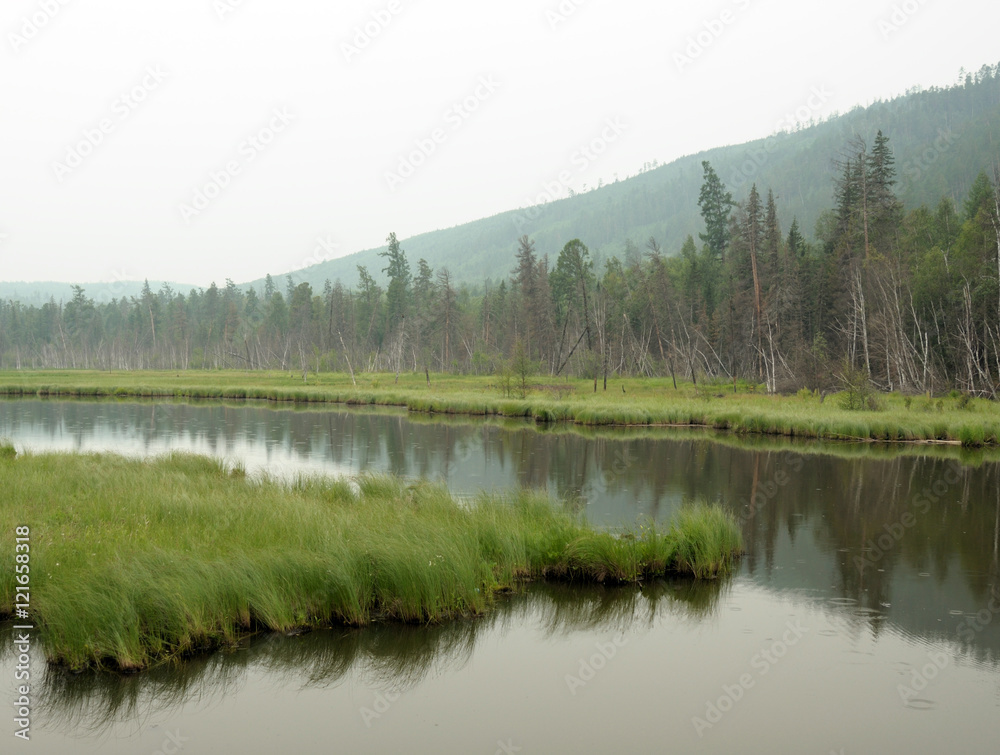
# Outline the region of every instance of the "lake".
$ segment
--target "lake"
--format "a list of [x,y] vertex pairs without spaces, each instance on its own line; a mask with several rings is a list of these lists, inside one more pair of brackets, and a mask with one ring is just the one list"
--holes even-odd
[[[46,669],[39,647],[33,650],[32,752],[392,752],[461,753],[704,752],[833,753],[994,751],[1000,732],[1000,471],[994,455],[936,446],[795,443],[761,438],[745,440],[706,431],[653,429],[593,430],[519,422],[250,403],[172,403],[0,400],[0,435],[29,450],[111,450],[140,456],[187,450],[244,464],[250,473],[278,476],[383,472],[442,480],[460,495],[521,485],[544,488],[600,527],[629,527],[651,519],[666,522],[679,507],[695,499],[717,502],[740,518],[748,551],[734,577],[716,582],[663,581],[633,589],[535,585],[483,618],[428,627],[333,628],[294,637],[268,635],[248,639],[242,647],[127,677]],[[13,706],[15,653],[12,642],[0,644],[0,682]],[[0,717],[0,737],[13,739],[12,715]]]

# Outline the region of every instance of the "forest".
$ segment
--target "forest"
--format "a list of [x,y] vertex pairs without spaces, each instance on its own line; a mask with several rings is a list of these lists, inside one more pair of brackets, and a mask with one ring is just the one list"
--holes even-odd
[[936,206],[905,209],[896,195],[897,171],[890,141],[880,130],[870,144],[857,135],[830,159],[835,167],[831,206],[816,223],[814,240],[807,240],[795,219],[783,230],[774,192],[754,184],[737,200],[707,160],[702,163],[703,181],[697,201],[704,227],[697,241],[690,235],[679,250],[665,250],[655,238],[626,242],[618,255],[596,260],[583,239],[568,239],[554,259],[523,234],[506,279],[474,286],[455,283],[447,268],[432,269],[423,258],[412,265],[394,233],[382,253],[384,286],[362,265],[355,288],[328,280],[320,292],[288,276],[283,287],[268,277],[259,289],[227,283],[185,292],[145,286],[140,294],[98,303],[76,285],[71,300],[35,306],[0,300],[0,369],[276,369],[300,372],[433,372],[493,374],[516,368],[556,378],[569,375],[606,380],[616,375],[673,377],[674,381],[743,381],[773,392],[835,388],[861,374],[879,391],[923,392],[953,389],[994,398],[1000,379],[1000,178],[997,166],[985,166],[960,205],[945,195]]

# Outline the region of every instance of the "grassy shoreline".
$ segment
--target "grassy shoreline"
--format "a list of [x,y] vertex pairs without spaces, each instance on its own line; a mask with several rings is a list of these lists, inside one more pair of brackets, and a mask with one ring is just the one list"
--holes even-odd
[[121,373],[85,371],[0,372],[0,395],[15,396],[115,397],[261,400],[281,402],[403,407],[413,412],[528,418],[540,423],[569,422],[587,426],[655,426],[704,427],[736,433],[868,442],[949,443],[967,447],[1000,446],[1000,404],[983,399],[889,395],[883,412],[841,410],[834,395],[823,401],[813,396],[768,396],[755,393],[732,394],[732,386],[681,386],[675,390],[668,379],[618,379],[605,391],[594,394],[590,380],[562,380],[553,385],[539,385],[524,399],[503,398],[489,377],[433,375],[429,386],[423,374],[379,375],[362,375],[356,387],[345,374],[312,375],[308,385],[289,373],[201,372],[152,371]]
[[273,402],[257,399],[200,399],[172,397],[168,399],[131,396],[96,397],[48,396],[13,396],[0,394],[0,402],[29,400],[147,406],[151,403],[169,406],[200,408],[223,407],[229,409],[264,409],[268,411],[321,414],[332,411],[405,417],[408,423],[482,429],[486,424],[508,431],[553,435],[571,435],[586,439],[620,442],[647,440],[703,441],[745,451],[832,457],[847,459],[892,459],[901,456],[952,459],[965,466],[978,466],[984,463],[1000,461],[1000,445],[965,446],[955,441],[928,441],[840,440],[831,442],[823,439],[789,435],[737,433],[703,426],[611,425],[587,425],[570,422],[540,423],[521,417],[486,416],[450,413],[411,412],[398,406]]
[[526,491],[500,496],[482,495],[469,505],[457,502],[443,487],[376,475],[355,480],[304,478],[291,485],[252,479],[208,458],[180,454],[143,461],[112,455],[52,454],[0,455],[0,531],[5,532],[0,581],[0,617],[12,615],[15,590],[13,534],[16,526],[30,526],[31,617],[42,629],[48,660],[77,670],[93,666],[135,671],[165,659],[232,644],[253,631],[288,631],[331,624],[362,626],[378,620],[429,623],[488,612],[499,596],[536,579],[629,585],[673,573],[711,579],[731,571],[743,547],[736,521],[717,508],[697,507],[683,511],[667,532],[644,526],[624,533],[599,532],[566,513],[544,496]]

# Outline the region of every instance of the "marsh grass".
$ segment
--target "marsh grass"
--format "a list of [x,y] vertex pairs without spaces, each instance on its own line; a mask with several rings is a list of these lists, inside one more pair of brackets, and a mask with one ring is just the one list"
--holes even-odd
[[585,426],[699,426],[745,435],[757,434],[821,439],[890,442],[948,442],[970,446],[997,445],[1000,434],[1000,403],[959,394],[924,403],[924,411],[909,411],[913,399],[896,394],[873,396],[875,411],[845,409],[840,406],[842,394],[824,400],[805,391],[793,396],[764,396],[750,385],[738,384],[734,394],[732,384],[671,387],[669,379],[652,378],[615,380],[610,390],[593,394],[591,381],[569,380],[559,384],[558,396],[549,391],[523,399],[499,398],[490,377],[434,375],[428,388],[424,374],[401,375],[397,384],[394,379],[373,377],[370,386],[355,388],[346,375],[333,374],[320,375],[306,388],[286,373],[223,371],[104,373],[90,371],[0,372],[0,395],[22,396],[125,397],[249,400],[255,399],[304,405],[333,403],[362,406],[399,406],[417,412],[535,419],[537,423],[570,422]]
[[[162,660],[234,643],[248,633],[337,624],[361,627],[375,621],[431,623],[488,612],[498,596],[535,579],[628,584],[673,573],[711,579],[729,571],[742,547],[738,526],[730,516],[706,507],[685,511],[667,532],[645,527],[626,533],[597,532],[539,494],[523,491],[458,503],[443,487],[424,482],[408,483],[390,476],[364,476],[357,479],[302,478],[290,484],[247,477],[241,466],[181,453],[143,462],[112,455],[28,454],[0,463],[0,530],[10,533],[19,525],[31,526],[31,603],[34,620],[43,628],[48,659],[75,669],[96,665],[132,671]],[[13,547],[0,560],[0,616],[13,611]]]

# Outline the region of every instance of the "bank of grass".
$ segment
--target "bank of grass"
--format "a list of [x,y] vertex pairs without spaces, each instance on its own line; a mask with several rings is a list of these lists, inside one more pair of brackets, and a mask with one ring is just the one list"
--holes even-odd
[[[645,526],[625,533],[598,532],[538,494],[525,491],[458,502],[441,486],[370,475],[353,481],[311,477],[290,485],[251,478],[208,458],[180,454],[144,461],[111,455],[31,454],[0,458],[0,532],[13,533],[16,526],[30,526],[31,618],[42,627],[48,659],[75,670],[94,665],[134,671],[160,660],[236,642],[245,633],[261,630],[284,631],[331,624],[362,626],[374,621],[435,622],[487,612],[498,596],[534,579],[630,584],[672,573],[710,579],[730,571],[741,550],[741,535],[734,520],[717,509],[701,506],[685,510],[668,532]],[[12,541],[0,559],[0,615],[11,615],[15,590]]]
[[0,372],[0,395],[222,399],[260,399],[276,402],[401,406],[415,412],[527,418],[543,423],[568,422],[591,426],[698,426],[737,433],[838,440],[893,442],[948,442],[973,447],[1000,445],[1000,403],[958,396],[938,397],[885,396],[883,412],[841,410],[836,394],[823,401],[814,395],[766,396],[745,387],[735,394],[731,386],[682,385],[676,390],[669,379],[614,379],[607,390],[594,393],[592,381],[539,378],[530,394],[521,400],[503,397],[491,377],[432,375],[428,386],[424,374],[361,375],[355,386],[346,374],[311,375],[307,386],[299,376],[286,373],[226,371],[104,373],[88,371]]

